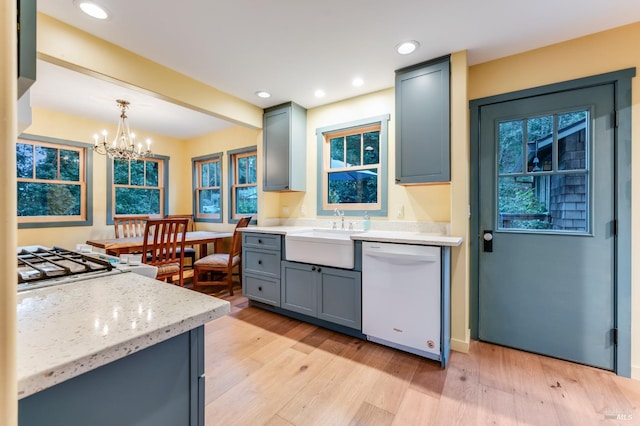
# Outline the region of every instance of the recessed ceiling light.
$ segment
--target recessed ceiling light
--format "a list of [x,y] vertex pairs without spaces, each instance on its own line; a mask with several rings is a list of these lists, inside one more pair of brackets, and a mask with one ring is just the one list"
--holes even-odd
[[353,79],[352,84],[355,87],[359,87],[363,85],[364,83],[363,79],[358,77]]
[[271,94],[269,92],[263,91],[257,91],[255,94],[259,97],[264,99],[272,97],[271,96]]
[[315,96],[319,98],[321,98],[325,96],[326,94],[323,90],[319,89],[315,91]]
[[74,4],[82,10],[86,14],[92,17],[97,19],[104,20],[109,19],[110,15],[109,11],[103,6],[93,1],[85,0],[74,0]]
[[396,50],[399,54],[403,54],[403,55],[412,53],[414,51],[419,47],[419,43],[417,41],[411,40],[412,41],[407,41],[399,44],[396,46]]

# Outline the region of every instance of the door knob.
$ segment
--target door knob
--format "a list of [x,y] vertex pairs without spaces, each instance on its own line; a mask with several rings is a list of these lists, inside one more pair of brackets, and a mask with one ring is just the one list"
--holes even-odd
[[483,251],[486,252],[493,252],[493,231],[491,230],[484,230],[483,233]]

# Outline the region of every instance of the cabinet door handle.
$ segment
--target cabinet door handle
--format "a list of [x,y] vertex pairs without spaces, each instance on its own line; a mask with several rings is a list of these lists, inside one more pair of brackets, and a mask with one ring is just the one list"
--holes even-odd
[[318,266],[317,272],[321,272],[321,268],[319,267]]
[[313,265],[311,270],[314,271],[316,270],[316,267],[314,266]]
[[260,266],[262,264],[262,260],[258,260],[257,264],[258,263]]
[[261,293],[262,290],[262,287],[260,286],[259,285],[258,289]]
[[258,239],[258,243],[261,244],[262,244],[262,240],[260,239]]

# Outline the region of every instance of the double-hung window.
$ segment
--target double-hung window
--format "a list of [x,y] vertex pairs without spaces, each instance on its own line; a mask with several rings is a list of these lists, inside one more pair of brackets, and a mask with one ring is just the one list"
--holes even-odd
[[257,189],[257,153],[255,145],[254,147],[231,151],[229,152],[230,178],[230,222],[235,222],[242,217],[251,215],[255,221],[258,212]]
[[371,215],[386,215],[386,177],[387,125],[389,115],[317,129],[318,149],[318,214],[332,214],[336,208],[350,215],[362,214],[365,210]]
[[192,159],[194,198],[194,210],[196,213],[196,220],[201,221],[222,222],[222,163],[222,153],[218,153]]
[[88,152],[90,145],[86,144],[41,137],[25,135],[16,143],[17,210],[19,228],[58,226],[84,226],[92,224],[92,213],[90,209],[92,166],[91,156]]
[[109,190],[108,207],[110,214],[107,219],[108,223],[112,223],[113,215],[155,215],[164,216],[166,211],[167,199],[166,187],[168,182],[167,169],[168,158],[160,156],[153,157],[130,161],[117,158],[109,161],[108,192]]

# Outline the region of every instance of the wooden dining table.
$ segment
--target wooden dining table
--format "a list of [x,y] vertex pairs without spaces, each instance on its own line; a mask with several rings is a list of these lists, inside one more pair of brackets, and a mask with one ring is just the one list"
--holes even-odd
[[[143,237],[128,237],[126,238],[117,238],[94,240],[87,240],[86,244],[103,249],[107,254],[117,256],[124,254],[136,252],[141,252],[143,247]],[[208,251],[206,244],[213,243],[216,252],[221,252],[221,244],[224,238],[228,238],[233,236],[233,232],[196,231],[186,232],[185,241],[185,245],[199,245],[200,249],[200,257],[206,256]]]

